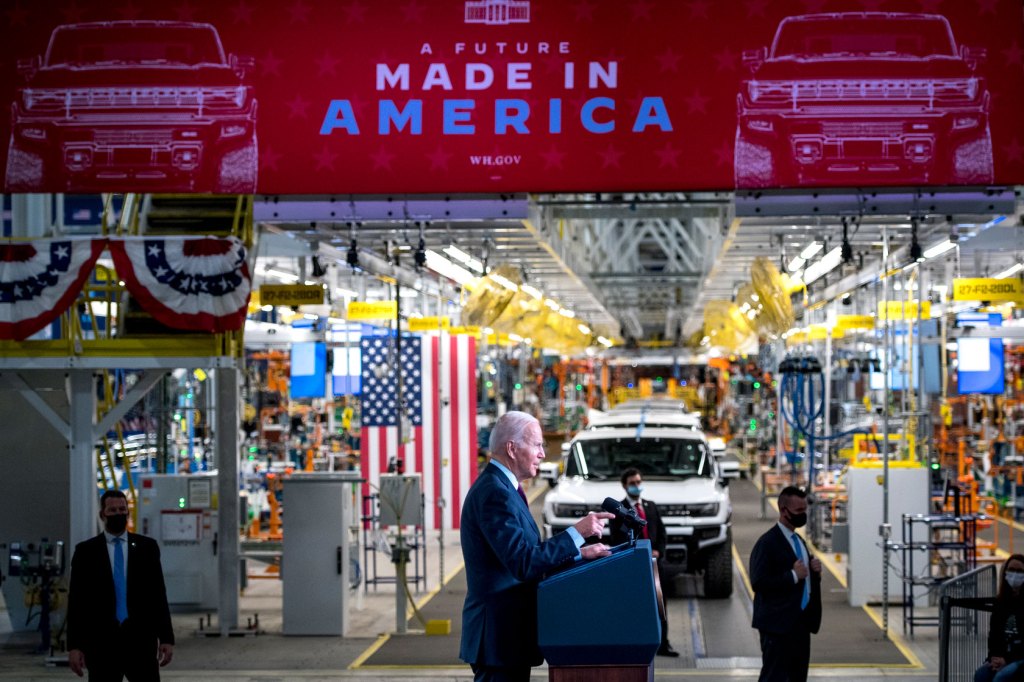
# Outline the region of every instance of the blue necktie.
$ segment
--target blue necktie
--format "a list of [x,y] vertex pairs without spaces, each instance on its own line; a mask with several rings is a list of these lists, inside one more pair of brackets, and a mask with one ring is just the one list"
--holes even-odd
[[125,563],[124,552],[122,547],[123,539],[119,537],[113,539],[114,545],[114,559],[113,574],[115,594],[115,603],[116,617],[119,623],[123,623],[128,617],[126,586]]
[[[810,574],[804,580],[804,584],[801,602],[801,610],[806,609],[810,599]],[[809,571],[809,564],[804,556],[799,538],[794,532],[791,537],[798,560],[804,561]]]

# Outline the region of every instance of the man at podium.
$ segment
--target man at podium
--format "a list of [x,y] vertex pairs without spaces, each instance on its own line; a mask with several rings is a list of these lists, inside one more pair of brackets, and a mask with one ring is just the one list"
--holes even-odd
[[468,492],[461,515],[461,538],[468,588],[464,605],[460,658],[471,665],[475,680],[491,682],[524,682],[530,678],[530,668],[543,662],[537,640],[537,585],[546,574],[579,558],[589,560],[609,555],[609,547],[603,544],[584,545],[585,538],[601,536],[605,524],[613,515],[606,512],[590,513],[565,532],[543,542],[520,482],[535,477],[545,456],[541,427],[537,419],[527,413],[512,411],[504,414],[497,420],[490,437],[491,460]]

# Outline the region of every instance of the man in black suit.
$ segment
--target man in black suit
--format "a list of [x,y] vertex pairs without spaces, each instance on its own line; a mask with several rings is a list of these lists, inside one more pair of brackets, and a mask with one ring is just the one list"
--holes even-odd
[[[643,483],[641,472],[633,467],[625,469],[620,477],[620,481],[628,496],[620,502],[625,506],[637,512],[638,516],[646,520],[647,524],[638,535],[634,533],[635,539],[650,539],[653,556],[657,562],[660,576],[666,549],[667,535],[657,504],[642,497]],[[679,656],[668,641],[668,624],[666,611],[662,608],[658,610],[661,618],[662,641],[656,655],[672,657]],[[608,523],[611,535],[610,541],[613,546],[621,544],[628,540],[627,530],[621,517],[617,517]],[[663,598],[658,600],[661,606],[666,606]]]
[[470,488],[462,510],[460,534],[468,587],[464,605],[460,658],[470,664],[477,682],[529,682],[532,667],[544,661],[538,645],[537,618],[537,585],[545,575],[578,559],[589,560],[609,555],[609,548],[603,544],[583,545],[586,538],[602,536],[605,523],[612,515],[606,512],[591,512],[565,531],[543,542],[520,482],[536,476],[545,455],[541,426],[535,417],[522,412],[510,411],[498,418],[490,437],[491,461]]
[[759,538],[750,556],[750,577],[754,593],[752,626],[759,629],[763,663],[759,682],[803,682],[807,679],[810,653],[810,635],[819,631],[821,620],[821,562],[811,555],[805,542],[794,531],[807,523],[807,492],[789,485],[781,491],[778,500],[779,522]]
[[128,506],[125,494],[118,490],[107,490],[101,497],[99,515],[105,529],[102,533],[77,545],[72,560],[66,624],[70,668],[79,677],[87,667],[91,681],[121,681],[124,676],[131,682],[159,681],[159,669],[172,660],[174,639],[157,543],[148,537],[127,532]]

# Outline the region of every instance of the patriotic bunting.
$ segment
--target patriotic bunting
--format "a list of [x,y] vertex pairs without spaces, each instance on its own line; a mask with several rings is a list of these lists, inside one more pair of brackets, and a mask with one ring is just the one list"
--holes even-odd
[[29,242],[11,242],[0,245],[0,340],[22,340],[44,328],[59,316],[74,302],[106,244],[106,239],[46,239]]
[[169,237],[163,238],[131,237],[109,241],[117,273],[124,281],[129,292],[149,314],[165,325],[175,328],[214,333],[236,330],[243,326],[251,290],[251,279],[244,244],[235,237]]

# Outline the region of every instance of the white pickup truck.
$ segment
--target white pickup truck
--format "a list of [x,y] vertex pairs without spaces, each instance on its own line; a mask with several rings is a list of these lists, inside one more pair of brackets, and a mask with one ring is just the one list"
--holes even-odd
[[547,494],[544,504],[544,533],[546,538],[569,527],[590,511],[600,511],[604,498],[622,499],[625,494],[620,482],[621,472],[630,466],[639,469],[644,477],[645,497],[658,504],[666,528],[667,544],[664,567],[667,571],[700,574],[703,578],[704,596],[715,598],[727,597],[732,593],[731,508],[726,479],[721,476],[718,464],[700,431],[683,428],[601,428],[580,432],[571,442],[564,456],[563,472],[556,487]]

